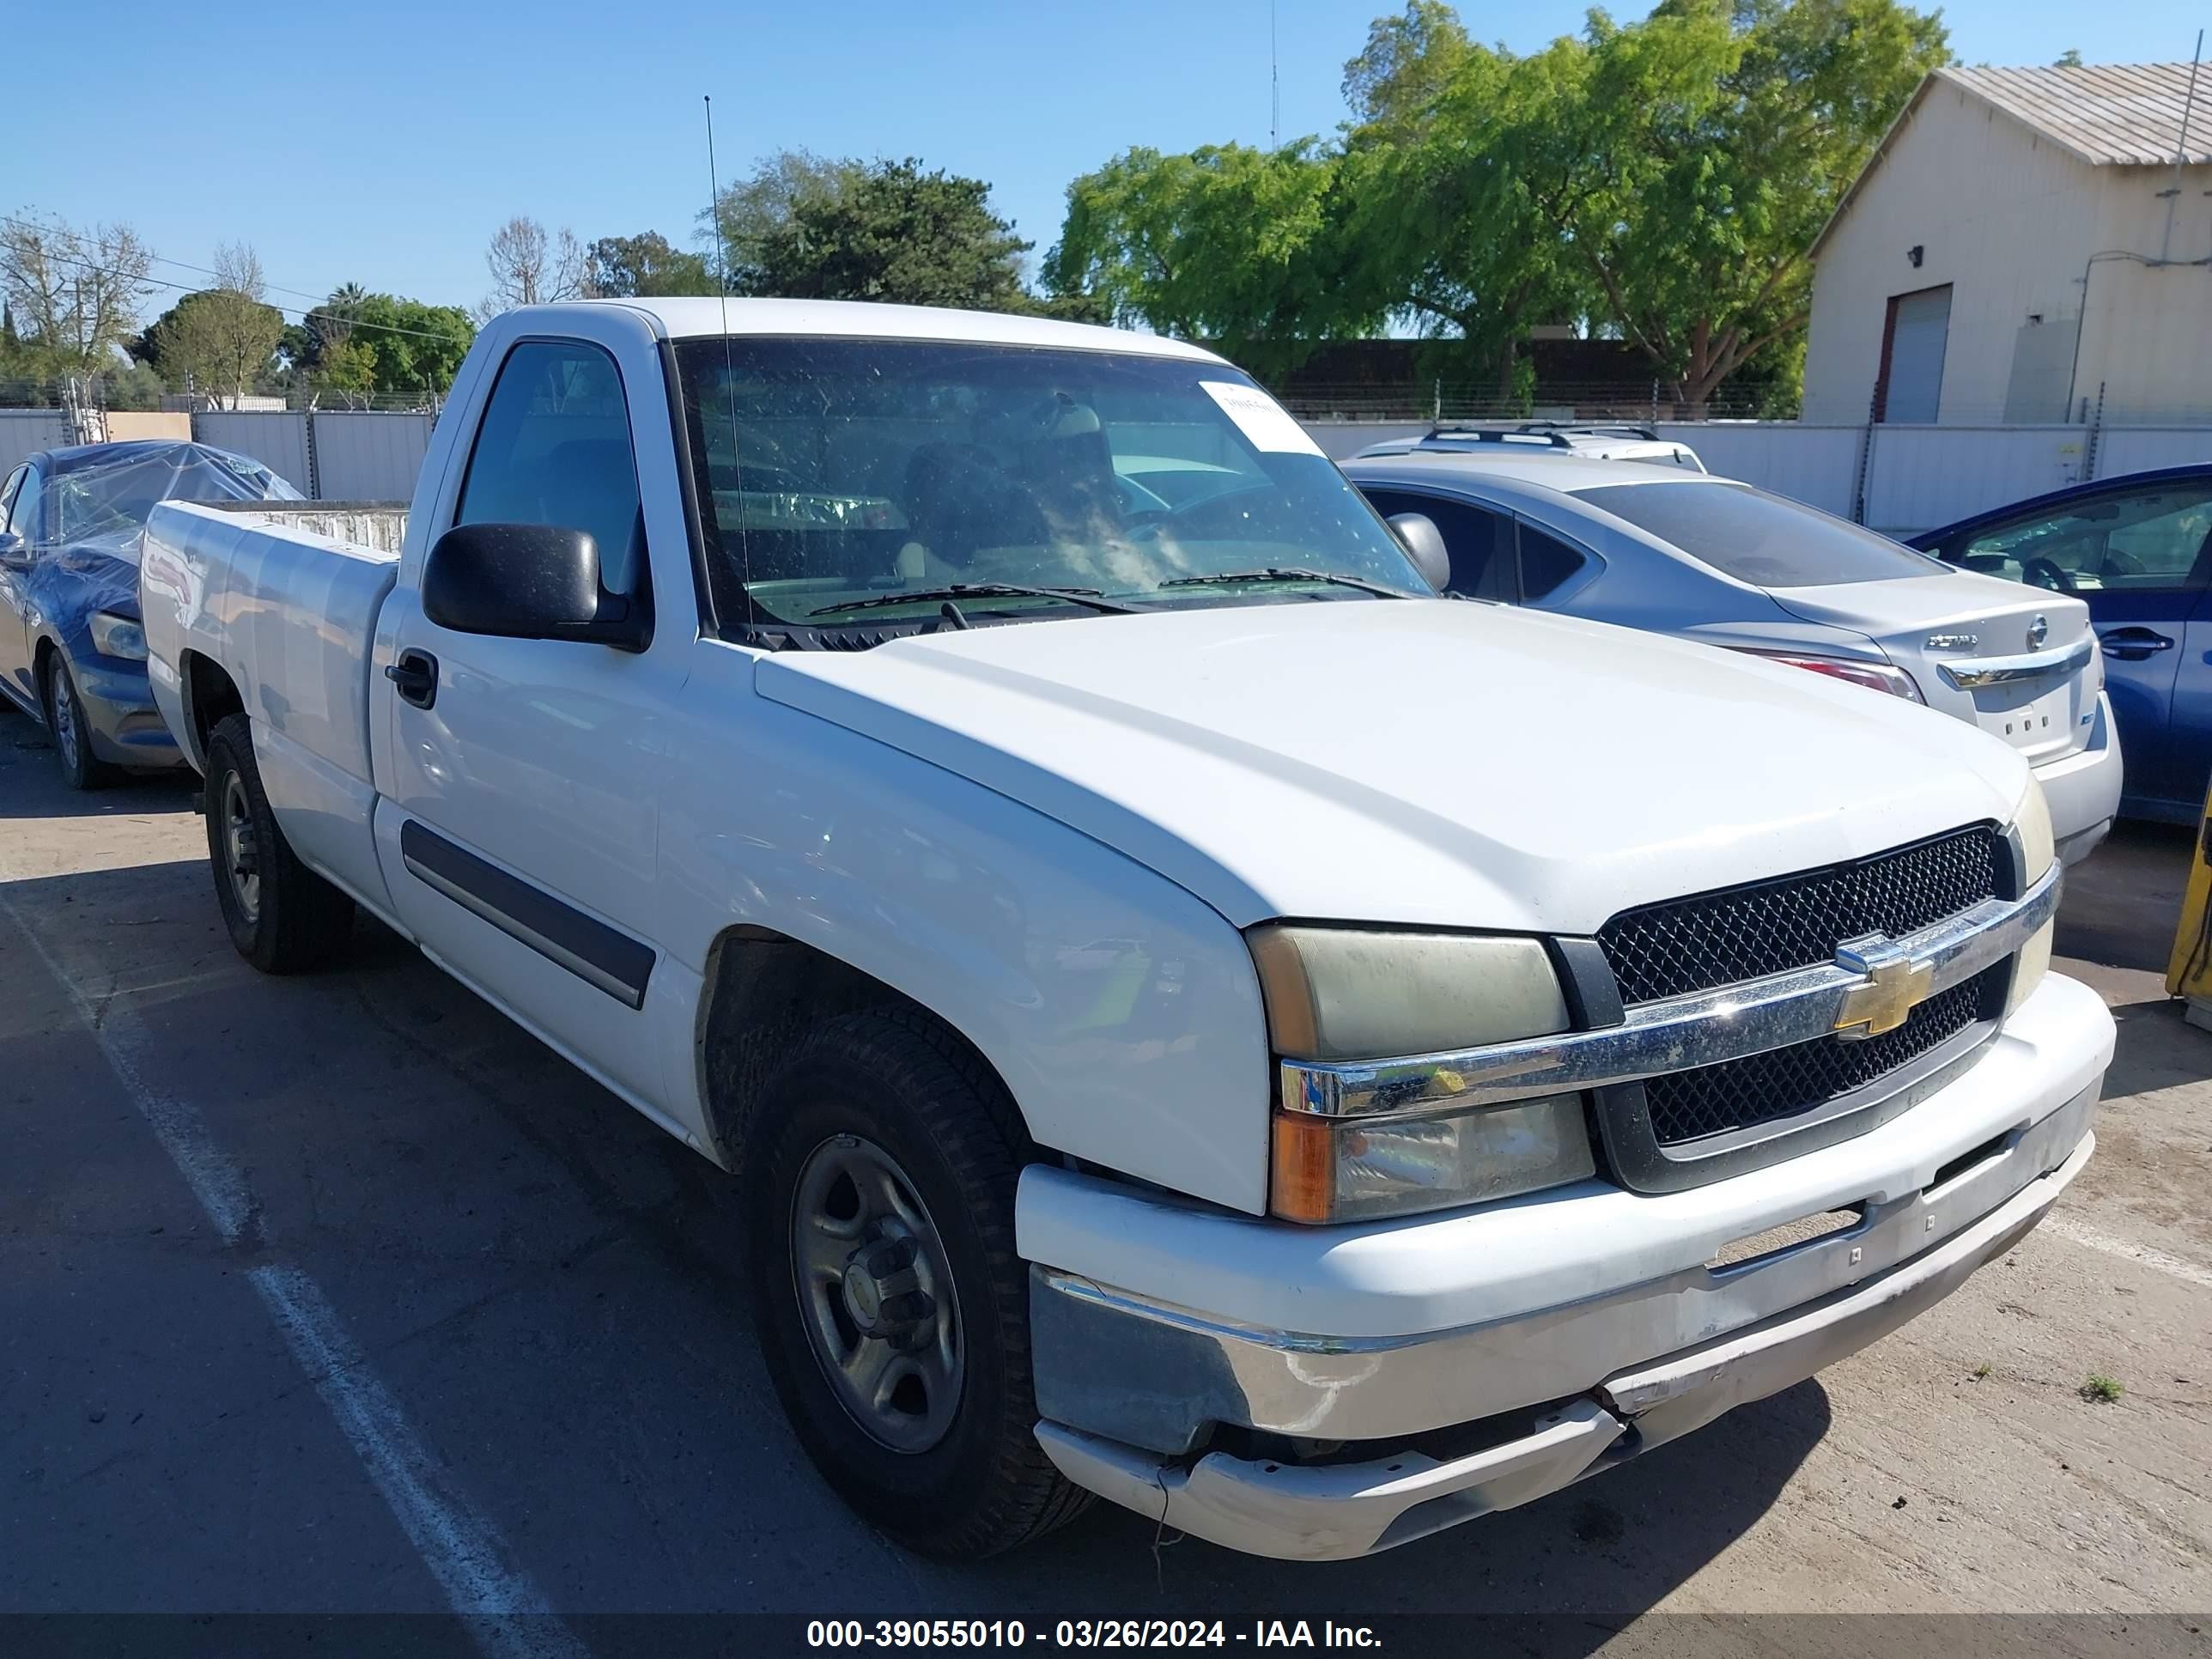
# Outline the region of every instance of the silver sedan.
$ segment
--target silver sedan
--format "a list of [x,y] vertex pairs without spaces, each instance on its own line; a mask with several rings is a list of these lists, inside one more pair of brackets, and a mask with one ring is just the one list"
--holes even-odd
[[1467,598],[1530,605],[1755,653],[1966,720],[2021,751],[2045,787],[2063,859],[2078,862],[2105,836],[2118,807],[2122,763],[2087,609],[2080,600],[1958,570],[1848,521],[1736,482],[1638,461],[1594,460],[1566,454],[1415,453],[1352,459],[1344,470],[1378,509],[1417,542],[1431,536],[1406,515],[1427,520],[1449,562],[1447,591]]

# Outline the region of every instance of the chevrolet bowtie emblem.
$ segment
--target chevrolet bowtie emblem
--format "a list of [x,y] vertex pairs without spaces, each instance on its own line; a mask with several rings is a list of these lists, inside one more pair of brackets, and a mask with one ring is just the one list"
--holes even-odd
[[1913,962],[1902,950],[1880,934],[1844,944],[1835,951],[1837,966],[1865,975],[1865,982],[1850,988],[1831,1030],[1844,1040],[1856,1040],[1891,1031],[1904,1024],[1912,1008],[1929,995],[1932,982],[1932,963]]

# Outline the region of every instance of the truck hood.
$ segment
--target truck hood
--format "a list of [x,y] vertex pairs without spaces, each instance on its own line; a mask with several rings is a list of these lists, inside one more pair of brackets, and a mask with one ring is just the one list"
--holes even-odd
[[1273,917],[1588,933],[1627,906],[1852,859],[1975,821],[2007,821],[2027,782],[2025,763],[1970,726],[1905,701],[1743,655],[1586,621],[1468,602],[1336,600],[1073,618],[906,637],[859,653],[781,653],[759,662],[759,694],[903,750],[1075,828],[1185,887],[1240,927]]

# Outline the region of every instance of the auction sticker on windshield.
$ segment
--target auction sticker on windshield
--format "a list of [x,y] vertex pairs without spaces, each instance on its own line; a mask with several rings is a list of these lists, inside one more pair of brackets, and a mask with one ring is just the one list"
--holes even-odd
[[1323,452],[1305,430],[1273,399],[1256,387],[1231,383],[1200,381],[1201,387],[1224,410],[1245,436],[1260,451],[1323,455]]

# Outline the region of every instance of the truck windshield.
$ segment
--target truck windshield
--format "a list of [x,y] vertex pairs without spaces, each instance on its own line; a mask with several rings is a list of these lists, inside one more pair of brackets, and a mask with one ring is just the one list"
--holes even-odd
[[[1131,353],[877,340],[740,337],[687,341],[677,348],[714,599],[723,617],[816,626],[891,623],[936,617],[950,589],[964,613],[1003,619],[1170,605],[1373,600],[1376,588],[1421,592],[1427,589],[1387,527],[1301,430],[1244,375],[1223,365]],[[1074,590],[1115,602],[1107,608],[1013,587]]]

